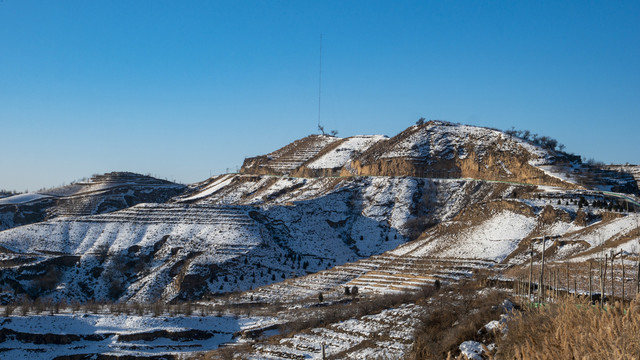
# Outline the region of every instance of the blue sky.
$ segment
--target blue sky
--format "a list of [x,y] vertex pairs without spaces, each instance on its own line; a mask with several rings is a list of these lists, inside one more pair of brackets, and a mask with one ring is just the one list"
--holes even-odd
[[319,44],[323,35],[321,120],[327,130],[337,129],[340,136],[363,134],[397,134],[421,117],[506,129],[514,127],[557,138],[571,152],[606,162],[640,164],[640,1],[239,1],[1,0],[0,9],[0,189],[31,190],[59,185],[97,173],[120,170],[148,173],[189,184],[240,166],[245,157],[270,152],[296,139],[317,132]]

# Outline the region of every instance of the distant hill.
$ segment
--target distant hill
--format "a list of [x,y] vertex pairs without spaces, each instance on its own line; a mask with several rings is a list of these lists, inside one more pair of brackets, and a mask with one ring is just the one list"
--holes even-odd
[[97,175],[86,181],[77,182],[72,184],[35,193],[30,193],[7,196],[0,198],[0,230],[56,218],[62,216],[79,216],[105,213],[126,208],[144,202],[162,203],[186,190],[186,185],[177,184],[147,176],[126,172],[113,172],[101,175]]

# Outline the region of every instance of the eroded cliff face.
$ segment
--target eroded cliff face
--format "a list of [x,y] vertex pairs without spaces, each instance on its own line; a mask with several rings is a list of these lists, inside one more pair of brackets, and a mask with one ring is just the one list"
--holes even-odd
[[[382,158],[368,164],[362,164],[360,160],[353,161],[350,166],[354,174],[360,176],[408,176],[442,178],[469,178],[485,180],[504,181],[523,183],[537,185],[551,185],[571,189],[580,187],[548,175],[538,168],[529,164],[527,156],[513,156],[504,152],[486,154],[481,158],[474,151],[469,151],[463,159],[456,156],[451,159],[435,159],[417,160],[406,158]],[[340,174],[342,176],[348,176],[353,173],[343,168]]]
[[[302,166],[297,169],[291,173],[291,177],[301,177],[310,178],[327,177],[350,176],[354,175],[343,168],[333,168],[311,169],[306,166]],[[343,171],[346,171],[344,176]]]

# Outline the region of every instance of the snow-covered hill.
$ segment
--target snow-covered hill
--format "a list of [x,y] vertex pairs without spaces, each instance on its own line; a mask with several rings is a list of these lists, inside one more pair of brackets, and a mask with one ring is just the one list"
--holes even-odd
[[[3,273],[4,280],[11,280],[15,291],[38,292],[37,276],[47,272],[49,262],[63,255],[73,257],[58,281],[65,285],[49,290],[57,295],[80,300],[97,297],[145,301],[164,299],[199,297],[205,294],[247,289],[314,272],[381,253],[395,248],[421,232],[425,227],[452,218],[466,202],[487,197],[494,185],[479,186],[469,181],[436,181],[412,178],[347,178],[338,180],[281,178],[234,175],[226,186],[201,197],[198,192],[171,204],[141,204],[127,209],[100,215],[56,219],[0,232],[0,245],[4,250],[2,264],[22,263]],[[259,187],[253,196],[247,196],[247,187]],[[34,275],[24,276],[25,263],[32,269]],[[421,204],[433,204],[433,209],[421,209]]]
[[[639,242],[637,184],[626,168],[599,169],[581,163],[579,158],[493,129],[432,121],[411,127],[396,136],[356,136],[343,139],[319,134],[303,138],[267,155],[246,159],[240,174],[225,174],[186,186],[129,173],[110,173],[87,181],[44,192],[0,198],[0,302],[7,303],[24,297],[72,301],[108,300],[123,303],[229,298],[234,304],[291,304],[319,296],[319,292],[333,299],[341,299],[345,287],[358,287],[362,296],[416,291],[436,281],[454,282],[483,270],[505,279],[520,270],[529,259],[531,247],[538,256],[545,238],[545,254],[550,262],[567,261],[579,263],[611,250],[629,259],[637,259]],[[311,335],[291,335],[275,345],[257,346],[259,356],[285,353],[298,354],[315,339],[339,336],[344,332],[366,330],[361,320],[314,329]],[[399,355],[409,348],[392,325],[390,337]],[[360,340],[335,347],[340,353],[369,339],[358,334]],[[403,308],[389,310],[388,314],[407,316]]]

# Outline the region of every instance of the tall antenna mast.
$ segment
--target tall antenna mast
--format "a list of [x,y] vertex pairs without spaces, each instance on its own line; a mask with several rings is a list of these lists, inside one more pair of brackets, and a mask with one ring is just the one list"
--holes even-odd
[[321,117],[321,90],[322,80],[321,82],[322,76],[322,33],[320,36],[320,52],[319,57],[320,55],[319,62],[319,78],[318,99],[318,129],[321,129],[321,121],[320,123]]

